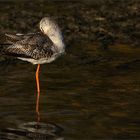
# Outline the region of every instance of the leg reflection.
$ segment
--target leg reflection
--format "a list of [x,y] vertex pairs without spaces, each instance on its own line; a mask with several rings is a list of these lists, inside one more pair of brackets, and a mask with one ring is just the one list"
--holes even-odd
[[40,122],[40,118],[39,105],[40,96],[40,92],[37,93],[36,102],[36,110],[37,118],[37,122]]

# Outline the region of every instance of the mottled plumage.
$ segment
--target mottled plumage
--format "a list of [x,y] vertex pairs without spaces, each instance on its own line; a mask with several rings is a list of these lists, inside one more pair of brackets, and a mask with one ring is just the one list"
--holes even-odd
[[50,39],[46,36],[42,34],[38,34],[40,33],[37,34],[23,35],[18,38],[18,36],[16,35],[14,36],[17,36],[17,40],[16,43],[14,39],[14,41],[9,40],[9,43],[13,44],[9,46],[3,50],[5,54],[14,56],[28,58],[32,58],[36,60],[46,57],[51,57],[51,55],[55,52],[51,49],[55,48],[55,47]]
[[2,54],[14,56],[22,60],[32,62],[30,63],[37,64],[50,63],[63,53],[64,53],[64,45],[62,37],[61,32],[58,26],[54,21],[47,17],[45,18],[43,18],[40,23],[40,28],[42,32],[25,34],[18,34],[14,35],[10,34],[5,34],[7,40],[7,44],[9,44],[2,48]]

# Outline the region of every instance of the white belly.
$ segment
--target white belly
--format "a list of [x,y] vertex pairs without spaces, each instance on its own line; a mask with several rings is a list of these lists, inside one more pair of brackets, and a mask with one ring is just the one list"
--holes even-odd
[[50,63],[55,60],[59,55],[60,57],[60,54],[56,54],[51,57],[49,58],[42,58],[37,60],[30,58],[26,58],[18,57],[18,59],[25,61],[27,61],[35,65],[35,64],[39,64]]

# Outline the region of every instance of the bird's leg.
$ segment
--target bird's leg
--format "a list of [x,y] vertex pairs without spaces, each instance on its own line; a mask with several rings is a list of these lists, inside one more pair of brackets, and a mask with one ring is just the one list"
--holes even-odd
[[36,108],[37,118],[37,122],[40,122],[40,118],[39,105],[40,95],[39,91],[36,98]]
[[39,76],[40,64],[38,64],[36,72],[36,78],[37,90],[39,94],[40,92],[40,87],[39,80]]
[[37,88],[37,92],[36,105],[37,121],[39,122],[40,120],[39,105],[39,100],[40,94],[40,90],[39,77],[40,64],[39,63],[36,71],[36,80]]

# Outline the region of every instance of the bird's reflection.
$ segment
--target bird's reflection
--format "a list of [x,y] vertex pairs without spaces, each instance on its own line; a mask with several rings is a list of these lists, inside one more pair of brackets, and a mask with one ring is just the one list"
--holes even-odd
[[50,122],[45,123],[41,121],[40,106],[40,95],[41,97],[40,90],[39,73],[39,69],[40,67],[38,65],[37,72],[37,77],[36,82],[37,86],[36,103],[35,109],[36,113],[36,120],[34,123],[33,121],[21,123],[17,124],[16,129],[14,126],[12,127],[5,128],[0,130],[0,140],[3,139],[8,140],[10,137],[10,140],[11,140],[28,139],[45,140],[61,140],[65,139],[61,136],[61,132],[64,130],[61,127],[54,123],[48,123]]
[[[7,128],[0,130],[0,137],[2,134],[2,139],[4,139],[8,140],[10,136],[10,140],[18,140],[21,139],[26,138],[40,140],[63,140],[65,139],[61,136],[61,132],[64,130],[61,127],[53,123],[45,123],[41,122],[39,106],[40,104],[40,92],[37,92],[36,101],[36,109],[37,121],[33,122],[29,122],[18,124],[17,128]],[[11,137],[11,133],[12,135],[14,137]],[[16,136],[16,139],[15,138]]]

